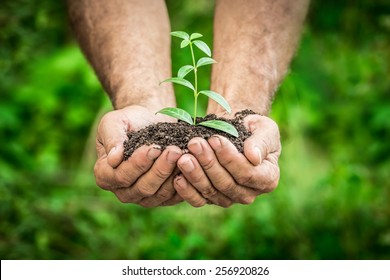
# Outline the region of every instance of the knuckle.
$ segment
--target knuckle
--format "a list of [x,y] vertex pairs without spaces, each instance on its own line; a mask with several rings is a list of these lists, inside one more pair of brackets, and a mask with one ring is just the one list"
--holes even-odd
[[236,186],[235,182],[234,182],[230,180],[226,182],[221,184],[221,187],[219,188],[221,192],[228,193],[232,193],[236,187]]
[[129,180],[129,179],[125,172],[121,171],[122,170],[117,170],[117,172],[115,172],[115,184],[119,187],[123,188],[128,187],[131,185],[131,180]]
[[212,197],[216,195],[217,195],[217,190],[211,186],[206,187],[204,190],[201,191],[203,197],[208,198]]
[[110,189],[110,187],[107,183],[103,176],[101,176],[100,169],[98,165],[99,164],[95,164],[94,169],[94,173],[96,185],[103,189],[108,190]]
[[189,181],[194,185],[199,185],[202,181],[204,178],[204,174],[200,173],[201,172],[195,173],[195,172],[191,174],[190,173]]
[[140,185],[142,186],[137,186],[137,189],[139,193],[142,197],[149,197],[155,194],[155,191],[147,185]]
[[248,196],[244,196],[240,197],[239,201],[241,204],[248,205],[253,203],[256,197],[257,196],[249,195]]
[[101,188],[105,190],[110,190],[110,186],[100,178],[99,177],[95,177],[96,185]]
[[221,165],[226,166],[230,166],[235,165],[236,158],[231,156],[224,156],[224,154],[220,153],[218,159],[221,164]]
[[225,201],[220,204],[220,206],[224,208],[228,208],[232,206],[233,202],[229,200],[227,201]]
[[246,186],[253,185],[254,181],[254,176],[253,172],[250,171],[243,174],[237,178],[236,179],[236,180],[239,185]]
[[161,188],[157,193],[156,196],[160,199],[166,200],[172,197],[174,193],[174,190],[169,190],[165,188]]
[[126,196],[124,192],[115,192],[115,194],[118,199],[121,203],[130,203],[130,202],[127,196]]
[[270,182],[263,190],[264,193],[267,193],[272,191],[275,190],[278,185],[279,181],[279,177],[277,177],[277,178]]
[[149,161],[143,160],[135,160],[133,166],[137,173],[141,173],[141,174],[147,171],[149,167],[148,162]]
[[184,201],[184,199],[177,195],[177,196],[174,195],[171,199],[167,200],[166,200],[159,205],[162,206],[172,206],[180,203]]
[[164,181],[169,177],[171,173],[168,171],[164,170],[160,168],[153,168],[153,173],[160,181]]
[[155,205],[147,201],[143,201],[141,200],[138,204],[143,207],[146,208],[151,208],[155,207]]
[[202,167],[204,171],[207,171],[214,167],[216,163],[216,159],[212,157],[206,157],[201,163]]
[[196,208],[199,208],[205,205],[206,203],[207,202],[203,199],[200,199],[196,200],[192,202],[192,206]]
[[279,182],[280,176],[280,169],[277,167],[276,167],[272,169],[272,172],[269,177],[269,180],[263,189],[263,192],[270,192],[274,190],[277,186]]

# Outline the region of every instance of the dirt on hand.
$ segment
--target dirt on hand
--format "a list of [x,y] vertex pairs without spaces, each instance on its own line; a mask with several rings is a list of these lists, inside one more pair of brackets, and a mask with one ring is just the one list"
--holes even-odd
[[222,120],[234,125],[239,134],[239,137],[235,137],[227,133],[217,130],[199,125],[194,126],[179,120],[178,122],[174,123],[163,122],[150,125],[138,131],[130,131],[127,133],[128,139],[124,143],[124,160],[127,160],[133,153],[136,149],[144,145],[149,145],[154,144],[160,146],[163,151],[167,146],[174,145],[186,151],[189,140],[195,137],[200,137],[206,139],[206,140],[214,135],[220,135],[226,137],[234,144],[238,151],[242,153],[244,148],[244,142],[251,134],[245,127],[243,124],[243,119],[248,115],[257,113],[250,110],[244,110],[235,114],[235,118],[231,119],[219,118],[214,114],[210,114],[202,118],[197,118],[198,123],[203,121],[212,120]]

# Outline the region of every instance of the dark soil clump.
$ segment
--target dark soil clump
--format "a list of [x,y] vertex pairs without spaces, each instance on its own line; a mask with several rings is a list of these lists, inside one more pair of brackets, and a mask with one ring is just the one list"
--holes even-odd
[[210,114],[202,118],[197,117],[197,122],[216,119],[225,121],[235,126],[239,134],[237,138],[221,131],[199,125],[194,126],[180,120],[176,123],[170,123],[164,122],[151,125],[144,128],[138,131],[130,131],[127,133],[128,139],[124,143],[124,160],[127,160],[133,153],[136,149],[144,145],[148,145],[155,144],[161,147],[162,150],[171,145],[175,145],[184,150],[187,149],[187,145],[190,140],[195,137],[199,137],[207,139],[216,134],[226,137],[233,143],[239,152],[243,152],[243,142],[251,135],[242,123],[244,118],[248,115],[257,113],[250,110],[244,110],[236,114],[234,119],[217,118],[215,114]]

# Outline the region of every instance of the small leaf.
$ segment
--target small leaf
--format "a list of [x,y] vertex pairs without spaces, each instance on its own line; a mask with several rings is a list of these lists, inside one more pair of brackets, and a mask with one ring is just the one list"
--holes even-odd
[[193,85],[188,81],[182,78],[176,77],[172,78],[170,78],[165,80],[160,83],[160,84],[166,82],[170,82],[182,85],[187,87],[194,91],[195,91],[195,89]]
[[208,90],[204,90],[199,92],[201,94],[203,94],[207,96],[215,101],[221,106],[229,113],[231,113],[231,108],[227,101],[223,98],[223,96],[213,91]]
[[183,78],[190,72],[195,68],[191,65],[184,65],[186,66],[182,66],[178,71],[178,76],[179,78]]
[[211,51],[207,44],[204,42],[200,40],[196,40],[192,42],[202,51],[210,57],[211,55]]
[[178,119],[186,122],[190,124],[191,125],[193,125],[193,121],[189,113],[186,112],[186,111],[179,108],[174,108],[170,107],[168,108],[164,108],[157,112],[156,114],[158,113],[167,115]]
[[189,40],[190,37],[188,36],[190,35],[185,32],[181,31],[176,31],[169,33],[172,35],[170,36],[178,37],[180,38]]
[[202,57],[204,58],[200,58],[197,62],[196,66],[198,67],[211,64],[215,63],[217,62],[213,59],[209,57]]
[[218,120],[211,120],[203,122],[197,124],[203,126],[208,127],[225,132],[233,136],[237,137],[239,136],[238,132],[234,126],[224,121]]
[[181,43],[180,47],[183,48],[189,45],[190,44],[190,40],[186,39],[184,39]]
[[203,35],[199,33],[192,33],[190,37],[190,41],[191,40],[199,38],[204,36]]

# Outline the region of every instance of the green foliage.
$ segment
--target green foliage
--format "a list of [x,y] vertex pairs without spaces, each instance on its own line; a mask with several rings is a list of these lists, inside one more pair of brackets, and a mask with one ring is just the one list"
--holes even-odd
[[160,83],[169,82],[170,82],[182,85],[192,90],[193,91],[195,91],[195,89],[193,85],[189,81],[184,79],[185,78],[176,77],[172,77],[174,78],[170,78],[163,81]]
[[189,73],[193,70],[194,70],[194,66],[190,65],[185,65],[181,67],[178,72],[178,76],[179,78],[183,78]]
[[210,57],[211,57],[211,51],[207,44],[204,42],[200,40],[196,40],[192,43],[196,46],[202,51]]
[[[203,36],[201,33],[194,33],[190,35],[182,31],[173,31],[170,35],[183,39],[181,43],[181,48],[188,46],[190,47],[193,65],[186,65],[181,67],[178,72],[178,77],[170,78],[163,81],[160,83],[167,82],[176,83],[191,89],[193,91],[194,101],[194,113],[192,122],[188,122],[188,118],[189,114],[182,109],[174,108],[167,108],[159,111],[158,113],[164,114],[184,121],[191,124],[196,125],[197,111],[198,104],[197,100],[199,95],[202,94],[214,100],[220,105],[229,113],[231,112],[231,108],[225,99],[217,93],[209,90],[198,91],[198,84],[197,71],[199,67],[215,63],[217,62],[209,57],[200,58],[195,64],[195,58],[193,48],[193,44],[209,56],[211,56],[211,51],[207,45],[207,44],[199,40],[192,40]],[[200,125],[223,131],[232,135],[238,138],[238,133],[235,127],[227,122],[214,120],[210,120],[210,121],[198,123]],[[192,71],[194,72],[194,85],[183,77]]]
[[[0,235],[0,259],[390,259],[390,142],[390,83],[388,78],[390,55],[389,21],[390,7],[388,1],[313,1],[301,44],[290,71],[277,93],[271,114],[281,128],[283,150],[280,161],[281,179],[278,187],[274,192],[259,197],[254,204],[247,206],[236,205],[226,210],[211,206],[195,209],[185,204],[173,207],[146,209],[133,205],[121,205],[113,195],[96,187],[93,175],[95,130],[102,112],[108,110],[108,102],[91,70],[75,44],[68,39],[63,1],[18,1],[4,0],[0,12],[0,94]],[[180,1],[167,0],[173,28],[183,27],[188,30],[201,30],[207,44],[211,46],[213,6],[212,0]],[[172,51],[174,73],[191,62],[183,52]],[[176,87],[178,106],[191,111],[194,103],[185,99],[188,88]],[[209,88],[210,68],[206,66],[198,74],[198,88]],[[206,101],[200,94],[199,111],[205,112]],[[196,49],[199,58],[205,55]]]
[[203,95],[207,96],[215,101],[228,112],[231,112],[231,108],[227,101],[220,95],[217,93],[213,91],[209,90],[203,90],[198,93]]
[[231,128],[232,126],[228,123],[224,121],[216,120],[208,120],[210,121],[205,121],[198,124],[200,125],[218,130],[223,131],[232,135],[236,137],[240,136],[239,135],[237,131],[238,130],[232,130]]
[[178,119],[188,123],[188,124],[192,125],[193,123],[193,121],[190,114],[184,110],[179,108],[164,108],[160,110],[156,113],[166,114],[165,115],[171,116]]

